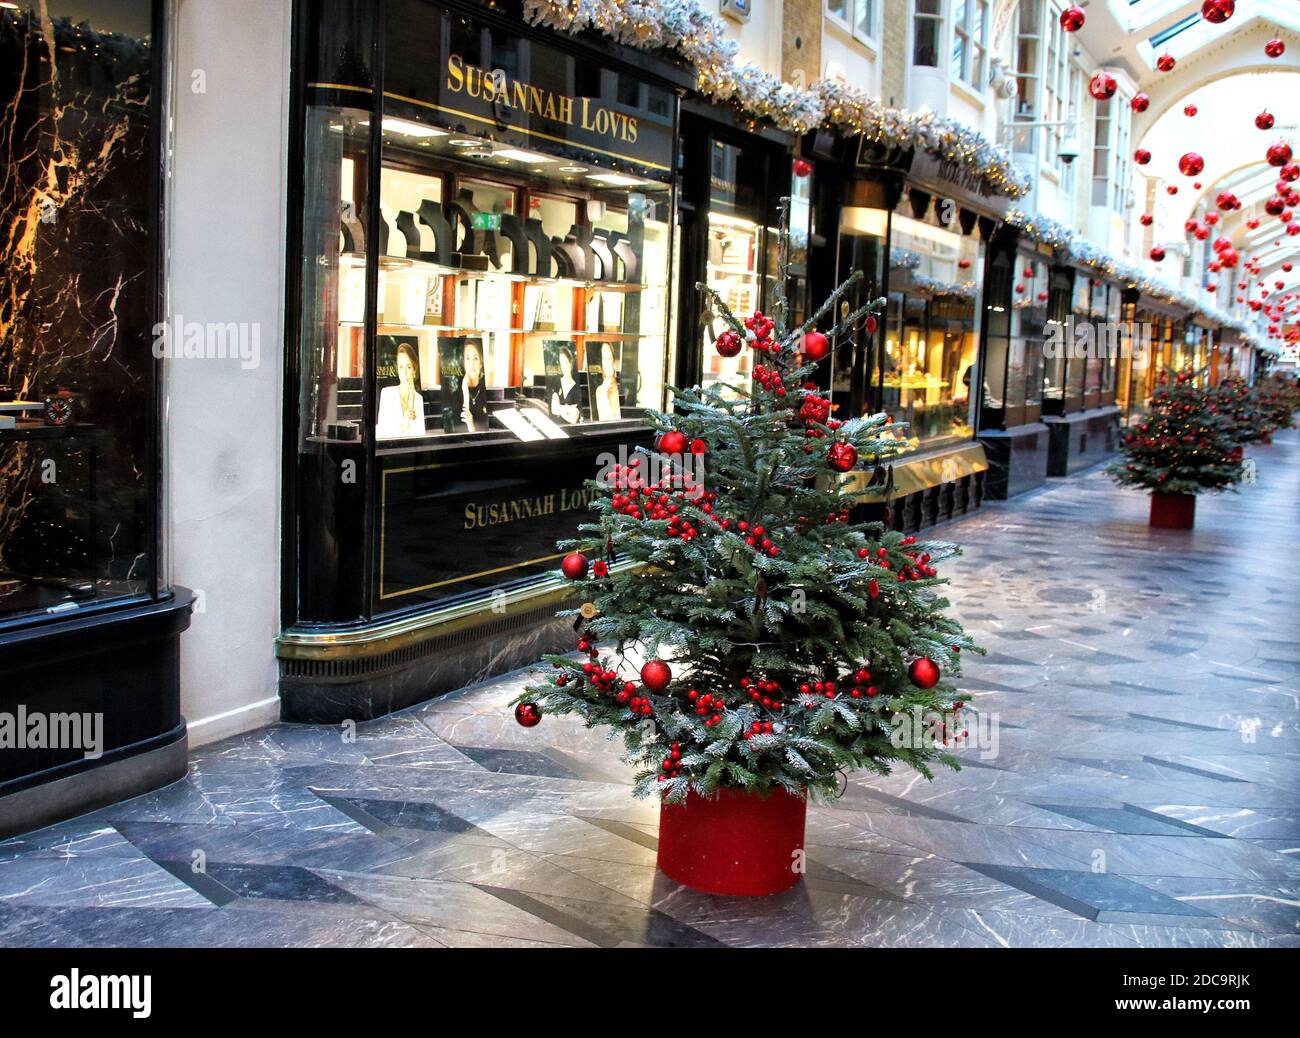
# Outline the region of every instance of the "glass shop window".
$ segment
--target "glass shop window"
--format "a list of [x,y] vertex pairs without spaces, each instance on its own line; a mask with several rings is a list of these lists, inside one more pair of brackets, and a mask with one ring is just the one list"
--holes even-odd
[[157,363],[174,341],[170,330],[156,325],[158,310],[157,232],[160,207],[155,116],[158,57],[154,43],[155,7],[149,0],[119,0],[111,5],[51,0],[38,4],[0,4],[0,128],[4,157],[0,165],[0,493],[0,624],[64,617],[160,592],[157,553]]
[[883,359],[883,406],[917,446],[971,437],[969,398],[979,338],[976,320],[981,251],[978,235],[963,233],[954,208],[934,202],[926,191],[907,191],[892,215],[891,229],[889,304]]

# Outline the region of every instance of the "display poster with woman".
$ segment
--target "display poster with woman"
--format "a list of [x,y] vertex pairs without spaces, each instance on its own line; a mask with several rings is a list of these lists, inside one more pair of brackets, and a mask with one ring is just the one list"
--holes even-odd
[[481,339],[469,337],[443,337],[438,340],[438,354],[444,431],[486,431],[489,427],[486,386],[486,370]]
[[621,418],[621,407],[619,385],[620,347],[612,342],[596,342],[589,341],[586,345],[587,354],[586,359],[592,418],[596,421],[613,421]]
[[413,336],[379,335],[376,340],[377,356],[378,415],[376,426],[376,439],[389,439],[426,435],[424,401],[420,391],[421,381],[418,354],[418,339]]
[[543,350],[547,395],[550,413],[554,419],[577,425],[581,420],[582,408],[582,386],[578,370],[575,344],[568,340],[543,340]]

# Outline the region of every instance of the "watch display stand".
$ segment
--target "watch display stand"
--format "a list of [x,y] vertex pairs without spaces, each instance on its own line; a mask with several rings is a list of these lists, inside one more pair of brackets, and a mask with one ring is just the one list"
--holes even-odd
[[364,254],[366,250],[366,242],[364,228],[352,205],[349,201],[341,206],[340,228],[343,236],[343,253]]
[[511,272],[526,275],[530,273],[529,239],[522,221],[514,214],[503,213],[501,217],[501,235],[511,243]]
[[639,256],[630,239],[619,232],[615,231],[609,235],[612,251],[623,262],[623,281],[629,283],[638,283],[640,279],[640,269]]
[[617,281],[617,275],[614,260],[607,237],[608,232],[602,229],[596,229],[590,234],[589,248],[599,262],[599,269],[596,273],[596,279],[604,281]]
[[570,230],[565,238],[565,243],[574,242],[581,252],[581,268],[583,272],[578,276],[587,279],[595,279],[597,275],[595,269],[595,254],[592,248],[592,231],[590,227],[575,225],[571,226]]
[[429,199],[423,199],[418,210],[419,220],[432,231],[434,242],[434,251],[422,257],[426,260],[446,266],[451,266],[454,250],[453,229],[439,204]]
[[525,219],[524,226],[529,240],[533,247],[534,264],[531,273],[536,276],[543,277],[552,277],[552,245],[544,230],[540,219],[530,217]]

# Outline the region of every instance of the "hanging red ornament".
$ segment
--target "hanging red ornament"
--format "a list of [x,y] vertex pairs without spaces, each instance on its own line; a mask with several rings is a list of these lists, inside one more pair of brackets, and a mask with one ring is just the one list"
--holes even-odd
[[1184,228],[1186,234],[1194,234],[1199,228],[1199,224],[1194,219],[1190,219],[1185,222]]
[[937,665],[927,657],[920,657],[910,663],[908,673],[909,679],[914,686],[923,689],[930,689],[939,681],[940,671]]
[[801,178],[807,177],[812,172],[812,166],[810,162],[804,158],[798,157],[793,160],[792,169],[795,176]]
[[693,439],[690,444],[690,452],[694,455],[702,455],[706,453],[707,449],[707,445],[705,441],[701,439]]
[[1148,109],[1150,101],[1149,96],[1145,93],[1139,92],[1132,97],[1130,101],[1130,106],[1133,111],[1139,113],[1144,112]]
[[1204,169],[1204,160],[1200,155],[1194,152],[1188,152],[1181,156],[1178,163],[1179,170],[1186,176],[1196,176]]
[[1172,196],[1178,194],[1179,189],[1177,185],[1168,185],[1166,188],[1166,193]]
[[1085,12],[1080,6],[1072,5],[1062,10],[1059,19],[1060,27],[1069,34],[1077,31],[1085,24]]
[[878,327],[876,318],[872,315],[868,315],[864,322],[864,329],[867,334],[874,334]]
[[1195,181],[1192,185],[1194,189],[1199,190],[1203,187],[1200,181]]
[[672,673],[668,665],[663,660],[653,659],[643,665],[640,672],[641,679],[644,685],[652,691],[659,692],[666,688],[672,679]]
[[971,260],[964,258],[958,259],[957,265],[959,269],[969,269],[971,265]]
[[678,430],[669,430],[660,436],[657,445],[657,449],[661,454],[670,455],[679,455],[685,451],[687,444],[686,436]]
[[1151,152],[1144,148],[1137,148],[1134,153],[1134,161],[1140,165],[1147,165],[1151,160]]
[[1211,226],[1216,225],[1219,221],[1219,214],[1216,212],[1208,212],[1204,217],[1206,225]]
[[542,713],[540,707],[533,703],[520,703],[515,706],[514,716],[518,724],[526,728],[535,727],[542,720]]
[[1185,116],[1190,118],[1196,116],[1198,112],[1198,107],[1194,104],[1190,103],[1185,105],[1183,111]]
[[730,358],[739,354],[743,346],[743,341],[738,333],[732,329],[728,329],[720,334],[715,341],[715,348],[718,354],[725,358]]
[[1256,116],[1254,121],[1257,128],[1261,130],[1269,130],[1274,126],[1275,120],[1273,115],[1265,110]]
[[1292,263],[1288,262],[1284,262],[1281,266],[1282,272],[1290,272],[1293,268]]
[[585,555],[580,552],[573,552],[564,556],[561,565],[562,574],[569,580],[576,580],[586,578],[588,570],[588,560]]
[[1166,254],[1164,249],[1158,246],[1155,246],[1150,250],[1149,255],[1152,260],[1158,262],[1162,261],[1165,257]]
[[856,464],[858,455],[855,446],[845,441],[836,441],[828,448],[826,457],[828,465],[833,469],[839,472],[846,472],[852,469]]
[[1166,52],[1158,57],[1155,64],[1158,71],[1163,72],[1169,72],[1175,67],[1176,62],[1173,56]]
[[1115,94],[1118,85],[1114,76],[1103,70],[1098,70],[1092,77],[1089,83],[1089,93],[1095,100],[1108,100]]
[[1197,229],[1194,233],[1195,238],[1200,241],[1204,241],[1208,239],[1210,233],[1208,228],[1202,227]]
[[1264,45],[1264,52],[1270,59],[1275,59],[1281,56],[1285,50],[1285,44],[1283,40],[1279,38],[1272,38]]
[[1285,181],[1292,182],[1300,178],[1300,164],[1291,162],[1284,165],[1279,172],[1279,177]]
[[1023,294],[1025,290],[1025,287],[1023,283],[1016,283],[1014,287],[1016,294]]
[[1283,141],[1278,141],[1269,147],[1266,153],[1266,159],[1271,166],[1278,167],[1283,167],[1291,162],[1292,152],[1290,145]]
[[1221,24],[1231,18],[1235,9],[1235,0],[1204,0],[1201,9],[1202,18],[1213,24]]
[[1221,252],[1225,249],[1231,247],[1231,240],[1227,237],[1219,237],[1214,242],[1212,246],[1213,250],[1217,253]]
[[811,330],[805,334],[803,342],[803,353],[806,359],[816,362],[825,358],[829,352],[829,342],[825,334],[815,330]]
[[1152,214],[1148,213],[1144,213],[1138,218],[1142,226],[1151,226],[1154,218]]
[[1264,208],[1267,213],[1272,216],[1278,216],[1285,210],[1285,202],[1283,198],[1278,195],[1272,195],[1264,202]]
[[1235,197],[1230,192],[1222,191],[1216,197],[1216,207],[1221,210],[1228,211],[1235,207]]

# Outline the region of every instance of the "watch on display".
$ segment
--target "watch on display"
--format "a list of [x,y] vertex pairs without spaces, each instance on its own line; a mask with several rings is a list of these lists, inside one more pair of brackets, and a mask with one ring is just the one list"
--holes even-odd
[[45,403],[45,420],[48,425],[59,427],[65,426],[71,423],[74,412],[72,397],[56,395],[47,397]]

